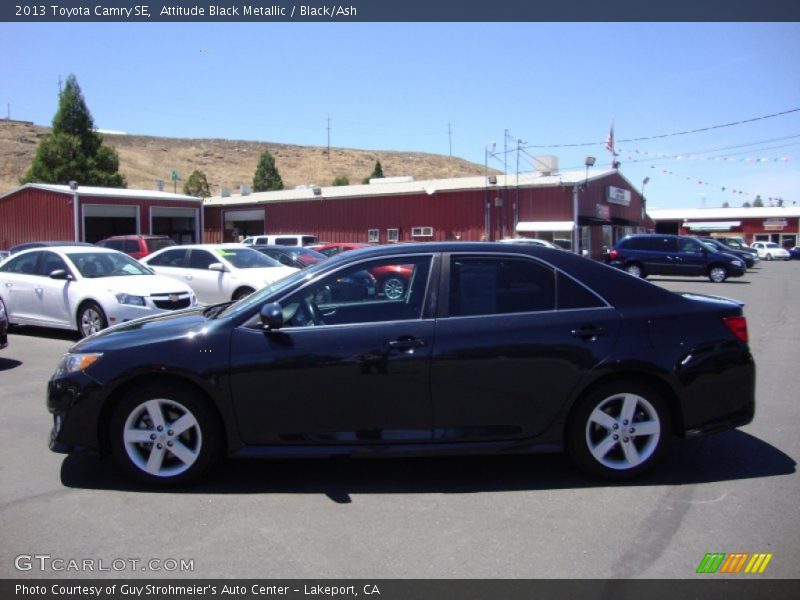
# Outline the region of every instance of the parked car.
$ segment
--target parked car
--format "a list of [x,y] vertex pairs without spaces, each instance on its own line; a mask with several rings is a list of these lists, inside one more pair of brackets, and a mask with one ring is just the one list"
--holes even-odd
[[157,273],[186,283],[193,289],[199,301],[208,304],[237,300],[296,271],[253,249],[239,244],[197,244],[164,248],[140,260]]
[[795,247],[789,249],[788,251],[790,255],[791,259],[800,259],[800,246],[793,246]]
[[7,347],[8,343],[8,319],[7,314],[4,303],[0,297],[0,349]]
[[0,250],[0,262],[10,256],[10,251],[6,250]]
[[292,246],[309,246],[317,243],[319,239],[315,236],[306,234],[290,234],[250,236],[243,239],[242,243],[246,245],[269,245]]
[[791,260],[791,255],[787,250],[781,247],[777,243],[771,242],[753,242],[752,248],[756,249],[760,258],[768,261],[777,260]]
[[93,243],[69,241],[66,241],[40,241],[17,244],[9,249],[9,253],[12,255],[27,249],[55,246],[93,246]]
[[742,251],[750,253],[755,256],[759,256],[757,250],[746,245],[743,239],[739,237],[723,237],[715,236],[714,239],[721,242],[727,246],[736,250]]
[[326,259],[326,256],[318,252],[307,247],[293,246],[259,245],[253,245],[252,248],[274,259],[284,265],[300,269],[306,268]]
[[625,237],[618,241],[609,254],[609,264],[619,268],[637,277],[645,277],[649,275],[694,276],[706,276],[714,283],[724,282],[728,277],[739,277],[745,274],[746,266],[742,260],[730,254],[711,251],[697,239],[692,237],[660,234],[633,234]]
[[[401,454],[549,452],[566,449],[578,465],[595,476],[616,480],[637,476],[654,467],[673,434],[690,437],[744,425],[753,420],[756,369],[748,347],[747,322],[740,303],[717,297],[675,293],[571,253],[531,246],[479,243],[427,243],[378,247],[345,253],[299,272],[234,303],[200,308],[115,328],[72,346],[48,383],[47,405],[54,418],[49,448],[59,453],[90,449],[111,454],[120,470],[152,485],[180,485],[203,475],[222,457],[384,456]],[[413,272],[403,298],[366,297],[351,301],[332,301],[328,293],[351,274],[408,264]]]
[[[377,282],[379,292],[390,299],[396,299],[402,297],[405,293],[412,270],[408,265],[393,265],[375,268],[370,272]],[[374,245],[363,243],[329,243],[319,246],[313,246],[316,251],[326,256],[334,256],[343,252],[372,247]]]
[[175,241],[167,236],[159,235],[124,235],[122,236],[113,236],[99,241],[96,245],[103,247],[111,248],[125,253],[137,259],[140,259],[160,249],[167,247],[176,245]]
[[145,316],[194,306],[197,300],[191,289],[184,284],[156,275],[149,269],[125,254],[112,250],[90,245],[34,248],[17,253],[0,265],[0,299],[3,303],[10,323],[77,330],[81,336],[88,336],[107,327]]
[[730,254],[739,258],[744,262],[747,268],[752,268],[757,263],[761,261],[757,254],[741,250],[737,250],[730,246],[728,246],[714,238],[700,238],[703,243],[713,252],[719,252],[727,254]]

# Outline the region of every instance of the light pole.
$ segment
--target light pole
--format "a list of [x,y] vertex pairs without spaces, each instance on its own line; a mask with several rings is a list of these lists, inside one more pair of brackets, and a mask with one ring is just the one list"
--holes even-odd
[[78,183],[73,180],[69,182],[69,187],[73,194],[73,233],[75,242],[80,242],[79,212],[78,203],[79,205],[78,187]]
[[584,190],[588,189],[588,174],[589,168],[593,166],[596,161],[596,157],[592,156],[587,156],[585,160],[585,180],[583,186],[574,185],[573,194],[573,220],[572,243],[573,252],[580,255],[579,242],[579,229],[578,225],[579,215],[579,204],[578,191],[581,186]]
[[494,153],[496,146],[496,142],[492,141],[487,143],[485,147],[485,241],[490,241],[491,215],[488,194],[489,179],[488,170],[488,156]]

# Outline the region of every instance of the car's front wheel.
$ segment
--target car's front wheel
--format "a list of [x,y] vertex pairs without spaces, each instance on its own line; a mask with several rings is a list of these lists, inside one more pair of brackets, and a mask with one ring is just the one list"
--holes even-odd
[[94,302],[87,302],[80,307],[77,318],[78,331],[81,337],[86,337],[100,331],[108,326],[106,315],[100,306]]
[[644,278],[644,272],[641,266],[637,263],[630,263],[626,265],[624,270],[629,274],[635,277],[640,278]]
[[767,253],[765,257],[767,261],[772,261],[773,259],[773,255],[771,253]]
[[117,465],[126,474],[149,484],[162,486],[181,485],[199,477],[208,471],[218,459],[221,445],[219,421],[206,403],[181,386],[165,385],[138,389],[127,395],[119,404],[113,414],[109,431],[112,454]]
[[577,464],[590,474],[609,480],[623,480],[635,477],[652,468],[664,451],[669,435],[669,414],[664,400],[652,389],[634,382],[619,382],[597,388],[582,399],[569,424],[567,434],[567,449]]
[[725,281],[728,277],[728,273],[727,269],[723,266],[719,265],[714,265],[709,271],[708,276],[710,280],[715,283],[721,283]]

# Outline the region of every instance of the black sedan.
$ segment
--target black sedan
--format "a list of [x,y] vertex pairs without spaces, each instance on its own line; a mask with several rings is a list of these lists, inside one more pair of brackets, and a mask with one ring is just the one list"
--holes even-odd
[[300,246],[259,245],[253,245],[252,248],[276,260],[282,264],[300,269],[304,269],[327,259],[328,257],[312,249]]
[[[48,407],[54,418],[50,447],[59,453],[89,448],[112,455],[121,470],[150,484],[180,485],[207,472],[221,457],[365,455],[567,451],[588,473],[611,480],[631,478],[654,466],[672,435],[687,437],[745,425],[753,419],[755,368],[748,346],[746,321],[740,303],[716,297],[673,293],[623,272],[560,250],[490,243],[427,243],[350,251],[283,279],[239,301],[148,318],[107,329],[74,345],[58,366],[48,386]],[[343,300],[336,288],[356,274],[395,265],[411,268],[410,282],[399,299],[378,294]]]

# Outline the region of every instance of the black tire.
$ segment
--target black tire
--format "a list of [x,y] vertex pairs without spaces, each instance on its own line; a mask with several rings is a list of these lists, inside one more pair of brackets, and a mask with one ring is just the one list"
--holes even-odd
[[769,253],[765,257],[767,261],[773,261],[773,255]]
[[107,317],[102,309],[97,303],[91,301],[82,304],[77,314],[77,329],[81,339],[108,327]]
[[566,443],[569,454],[581,469],[596,477],[613,481],[621,481],[636,477],[651,469],[663,454],[671,435],[669,410],[666,403],[653,389],[635,382],[615,382],[591,390],[580,402],[572,416],[566,432]]
[[216,415],[203,398],[199,398],[188,389],[173,383],[160,386],[150,386],[136,389],[123,398],[114,411],[109,426],[109,438],[113,458],[119,469],[128,476],[152,486],[167,487],[184,485],[203,476],[212,468],[219,458],[222,445],[221,425]]
[[236,290],[232,298],[233,301],[237,301],[251,294],[255,291],[251,288],[247,287],[243,287]]

